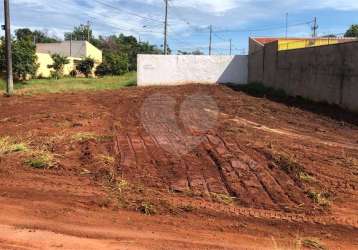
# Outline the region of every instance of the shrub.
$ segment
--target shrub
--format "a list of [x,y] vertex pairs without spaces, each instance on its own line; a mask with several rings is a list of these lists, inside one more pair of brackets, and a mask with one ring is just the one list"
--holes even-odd
[[129,71],[129,67],[128,56],[124,54],[107,54],[106,56],[105,54],[104,62],[100,65],[97,68],[95,74],[99,76],[110,75],[121,75]]
[[94,67],[95,62],[93,58],[87,57],[80,61],[76,68],[79,71],[83,74],[88,78],[92,73],[92,71]]
[[46,66],[49,68],[54,70],[52,71],[51,72],[51,77],[57,79],[61,79],[59,78],[63,77],[64,72],[64,67],[65,65],[70,63],[69,59],[65,56],[63,56],[59,54],[52,54],[51,57],[53,61],[53,64]]

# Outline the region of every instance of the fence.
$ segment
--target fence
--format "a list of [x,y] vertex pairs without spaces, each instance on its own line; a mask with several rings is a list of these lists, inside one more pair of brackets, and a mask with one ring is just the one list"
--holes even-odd
[[301,49],[287,50],[279,51],[279,46],[278,42],[269,43],[262,48],[249,55],[249,82],[261,82],[268,86],[285,90],[289,95],[296,96],[301,96],[316,101],[321,101],[339,105],[353,111],[358,111],[358,41],[353,42],[338,43],[333,45],[325,46],[312,47]]
[[225,83],[242,84],[246,84],[248,79],[248,56],[229,56],[177,55],[138,55],[138,86],[159,85],[175,85],[195,83],[210,84]]

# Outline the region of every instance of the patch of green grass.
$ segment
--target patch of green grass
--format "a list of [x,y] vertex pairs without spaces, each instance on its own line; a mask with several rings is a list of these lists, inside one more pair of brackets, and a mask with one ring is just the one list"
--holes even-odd
[[28,147],[26,143],[20,142],[22,143],[16,143],[12,138],[8,137],[0,137],[0,154],[7,154],[15,152],[23,152],[28,151]]
[[[136,86],[136,72],[130,72],[120,76],[108,76],[101,78],[72,78],[68,77],[61,79],[57,80],[53,79],[35,79],[23,82],[15,83],[15,93],[28,95],[42,93],[54,93],[69,92],[88,91],[109,90],[132,86]],[[3,79],[0,83],[0,87],[3,91],[5,84]]]
[[228,205],[233,203],[235,199],[235,197],[231,197],[231,196],[225,194],[211,193],[210,193],[212,198],[215,202],[222,203]]
[[33,156],[29,159],[25,161],[25,164],[37,169],[45,169],[54,167],[56,164],[54,157],[51,153],[45,152],[39,152],[37,153],[33,153]]

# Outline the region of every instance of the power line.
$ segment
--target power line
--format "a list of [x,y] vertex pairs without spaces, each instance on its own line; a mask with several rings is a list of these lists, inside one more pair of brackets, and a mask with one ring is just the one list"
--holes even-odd
[[143,16],[131,11],[130,11],[120,8],[117,7],[108,3],[98,0],[92,0],[94,1],[110,8],[121,12],[125,12],[126,13],[137,17],[143,19],[156,22],[163,23],[161,20],[150,17]]
[[[224,30],[218,30],[214,32],[218,33],[231,33],[248,32],[264,31],[271,30],[283,29],[286,27],[278,26],[272,26],[270,27],[265,28],[249,29],[241,29],[233,30],[235,29],[228,30],[230,29]],[[287,25],[287,27],[291,27],[298,26],[307,25],[313,23],[313,21],[308,21],[310,22],[305,22],[293,24],[291,25]]]
[[164,31],[164,55],[167,55],[168,49],[167,43],[168,31],[168,0],[164,0],[165,2],[165,14]]

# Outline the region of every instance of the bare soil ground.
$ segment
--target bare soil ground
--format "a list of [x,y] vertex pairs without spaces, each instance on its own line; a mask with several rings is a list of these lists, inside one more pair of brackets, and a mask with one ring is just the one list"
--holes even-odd
[[[323,106],[321,111],[311,112],[301,108],[247,95],[223,86],[188,85],[177,87],[133,88],[111,91],[69,94],[46,94],[35,96],[0,97],[0,138],[6,138],[2,151],[0,146],[0,249],[311,249],[358,249],[358,117],[340,110],[340,120],[330,118],[339,116],[330,112],[331,108]],[[209,102],[203,96],[213,98]],[[174,109],[165,108],[173,104]]]

